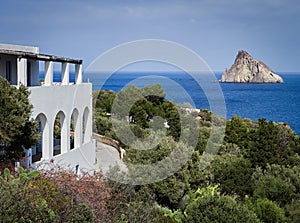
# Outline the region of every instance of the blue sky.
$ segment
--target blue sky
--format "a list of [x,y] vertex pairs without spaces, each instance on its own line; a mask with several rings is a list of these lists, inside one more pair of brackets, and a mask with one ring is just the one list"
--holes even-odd
[[300,29],[300,2],[296,0],[216,0],[180,1],[176,0],[162,1],[157,0],[149,1],[138,0],[126,1],[92,1],[74,0],[70,1],[62,0],[42,1],[25,0],[27,1],[9,0],[1,1],[0,14],[0,42],[5,43],[31,45],[36,45],[40,47],[39,52],[83,59],[85,67],[102,53],[109,49],[125,42],[141,39],[163,39],[177,42],[193,50],[201,56],[214,71],[222,71],[226,68],[230,67],[234,60],[238,50],[246,50],[254,57],[265,62],[273,70],[279,72],[285,71],[292,72],[300,71],[300,43],[299,39]]

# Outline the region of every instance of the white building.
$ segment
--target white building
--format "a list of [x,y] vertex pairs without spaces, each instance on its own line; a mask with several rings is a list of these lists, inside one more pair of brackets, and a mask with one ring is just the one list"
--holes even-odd
[[[93,170],[95,162],[95,143],[92,138],[92,83],[83,83],[82,78],[82,60],[73,59],[42,54],[39,53],[39,47],[33,47],[4,44],[0,44],[0,76],[5,78],[13,85],[19,86],[21,84],[27,86],[31,92],[30,96],[30,100],[33,105],[32,117],[38,121],[40,125],[39,129],[41,133],[40,143],[32,148],[33,163],[41,164],[50,162],[55,164],[64,165],[72,168]],[[61,69],[61,81],[54,83],[53,78],[53,64],[59,65]],[[39,80],[39,66],[44,65],[44,80]],[[71,83],[69,75],[71,68],[75,73],[75,82]],[[55,137],[61,139],[55,139],[54,130],[57,126],[60,130],[60,137]]]

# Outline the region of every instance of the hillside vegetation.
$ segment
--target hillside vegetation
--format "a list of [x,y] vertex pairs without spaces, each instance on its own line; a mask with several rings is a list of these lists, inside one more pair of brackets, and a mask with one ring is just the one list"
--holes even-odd
[[[193,122],[199,124],[197,143],[191,156],[182,168],[174,174],[161,181],[141,186],[130,186],[112,182],[111,187],[122,194],[127,194],[124,204],[118,206],[122,210],[119,222],[264,222],[300,222],[300,160],[300,138],[289,128],[288,124],[280,124],[262,119],[255,121],[234,116],[231,120],[224,120],[207,110],[202,110],[198,112],[194,111],[187,116],[193,118]],[[185,113],[180,112],[180,108],[173,102],[165,99],[165,95],[159,84],[139,89],[133,86],[128,87],[117,94],[111,91],[102,91],[94,92],[96,108],[95,123],[95,131],[103,135],[118,139],[112,127],[112,120],[111,115],[112,107],[120,106],[114,103],[137,94],[147,95],[151,92],[160,92],[154,96],[147,96],[135,101],[129,113],[129,123],[131,131],[140,138],[147,138],[150,134],[149,125],[153,116],[159,116],[166,120],[169,126],[166,131],[166,135],[155,148],[148,150],[137,150],[126,145],[122,145],[126,150],[126,157],[125,162],[136,164],[152,164],[164,159],[179,145],[182,150],[188,150],[189,142],[182,143],[179,135],[186,131],[190,135],[195,135],[189,128],[184,129]],[[220,149],[210,164],[204,169],[199,168],[205,153],[206,146],[213,127],[222,125],[224,121],[226,122],[225,134],[223,142],[217,145]],[[146,145],[139,142],[141,147]]]
[[[171,174],[159,181],[143,184],[125,184],[102,177],[100,173],[95,175],[83,174],[79,176],[50,165],[50,171],[34,172],[29,173],[22,169],[16,172],[6,169],[1,172],[0,183],[0,221],[5,222],[116,222],[120,223],[145,222],[248,222],[300,222],[300,139],[287,125],[261,119],[254,121],[235,116],[229,121],[206,110],[197,111],[185,108],[165,99],[166,95],[160,85],[152,85],[141,89],[131,86],[117,93],[102,90],[93,93],[94,110],[94,132],[116,139],[126,151],[124,163],[138,165],[151,165],[167,159],[180,164],[180,157],[168,158],[173,154],[188,153],[187,159],[175,173]],[[161,137],[158,144],[153,148],[141,150],[149,146],[146,140],[155,141],[157,135]],[[133,178],[139,174],[128,164],[128,176]],[[214,148],[218,148],[214,157],[209,156],[207,144]],[[111,176],[123,175],[118,169],[112,167]],[[170,165],[162,166],[162,174],[170,169]],[[154,177],[150,173],[143,178],[148,179]],[[141,139],[129,144],[130,139]],[[218,136],[224,140],[217,140]],[[119,130],[115,131],[116,125]]]

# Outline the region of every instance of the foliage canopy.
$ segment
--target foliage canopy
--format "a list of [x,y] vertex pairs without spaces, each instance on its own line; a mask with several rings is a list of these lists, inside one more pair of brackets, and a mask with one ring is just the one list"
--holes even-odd
[[22,85],[18,88],[9,84],[7,80],[3,78],[0,78],[0,163],[12,163],[21,159],[22,157],[24,148],[29,148],[33,145],[37,143],[38,139],[38,134],[37,130],[38,124],[30,118],[32,106],[29,101],[29,95],[30,93],[26,87]]

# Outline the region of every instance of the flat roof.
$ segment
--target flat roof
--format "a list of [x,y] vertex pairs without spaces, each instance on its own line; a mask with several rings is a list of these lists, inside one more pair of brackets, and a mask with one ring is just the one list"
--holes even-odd
[[24,58],[37,60],[44,61],[62,62],[66,62],[76,64],[82,64],[83,61],[80,59],[75,59],[57,56],[44,54],[40,54],[39,52],[39,48],[37,47],[31,47],[14,45],[6,44],[0,44],[0,54],[11,55],[16,56],[20,58]]
[[33,46],[16,45],[12,44],[6,44],[0,43],[0,49],[7,50],[18,51],[34,53],[39,53],[39,47]]

